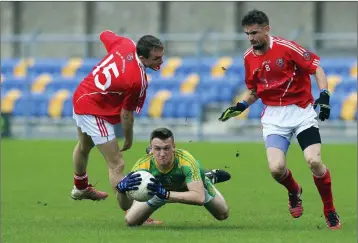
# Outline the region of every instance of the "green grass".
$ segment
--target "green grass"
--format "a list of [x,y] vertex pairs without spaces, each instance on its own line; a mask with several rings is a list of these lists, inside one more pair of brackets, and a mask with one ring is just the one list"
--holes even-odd
[[[73,183],[72,150],[76,141],[28,141],[2,140],[1,155],[1,220],[3,243],[112,243],[163,242],[178,243],[193,242],[238,243],[282,243],[290,242],[297,243],[356,242],[356,193],[357,189],[356,178],[356,145],[323,145],[323,159],[330,169],[336,208],[342,219],[343,227],[340,231],[331,231],[326,228],[322,212],[322,203],[313,182],[312,176],[297,145],[293,145],[288,155],[288,165],[297,181],[303,186],[304,214],[301,218],[294,220],[289,214],[287,207],[287,192],[271,178],[267,165],[263,144],[251,144],[197,143],[177,144],[178,147],[187,149],[207,168],[226,168],[232,175],[232,181],[216,185],[226,199],[230,208],[230,218],[222,222],[217,221],[202,207],[174,204],[166,206],[154,214],[155,219],[164,220],[164,225],[129,228],[124,225],[123,218],[124,214],[119,208],[110,188],[105,161],[96,149],[91,152],[88,172],[91,183],[99,182],[96,187],[111,193],[109,198],[103,202],[81,201],[73,201],[69,196]],[[136,159],[142,155],[147,144],[137,142],[131,150],[125,153],[126,171],[130,169]],[[235,155],[238,150],[240,157]]]

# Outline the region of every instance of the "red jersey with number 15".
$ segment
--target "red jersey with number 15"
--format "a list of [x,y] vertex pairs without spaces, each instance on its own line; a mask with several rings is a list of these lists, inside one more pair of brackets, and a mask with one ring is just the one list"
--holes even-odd
[[100,39],[103,43],[108,53],[78,86],[73,97],[73,102],[74,112],[80,115],[84,114],[97,116],[113,124],[121,123],[120,114],[122,108],[126,110],[134,110],[139,113],[144,103],[148,84],[144,67],[138,58],[136,51],[136,44],[130,39],[119,36],[110,31],[105,31],[100,34]]
[[319,64],[320,58],[315,54],[306,50],[301,46],[294,42],[282,38],[274,37],[270,37],[270,49],[263,55],[256,55],[253,51],[252,47],[247,50],[244,55],[245,72],[245,81],[248,89],[257,89],[257,95],[265,105],[274,106],[285,106],[293,104],[303,108],[314,101],[311,91],[311,82],[310,75],[314,74]]

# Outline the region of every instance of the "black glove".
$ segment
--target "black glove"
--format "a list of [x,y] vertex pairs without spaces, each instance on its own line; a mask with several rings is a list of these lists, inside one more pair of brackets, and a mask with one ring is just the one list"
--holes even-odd
[[234,106],[227,108],[222,114],[218,120],[224,122],[231,118],[239,115],[244,111],[245,111],[248,106],[247,102],[243,101],[245,102],[239,102]]
[[319,108],[320,106],[319,119],[322,121],[329,119],[330,113],[330,94],[328,90],[321,90],[319,98],[316,101],[315,99],[314,108],[315,110],[318,104]]

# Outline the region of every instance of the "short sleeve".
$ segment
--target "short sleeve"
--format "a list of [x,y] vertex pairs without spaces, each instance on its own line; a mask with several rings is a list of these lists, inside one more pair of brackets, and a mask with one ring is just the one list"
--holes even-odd
[[318,56],[314,53],[307,50],[295,42],[292,41],[288,42],[282,44],[285,44],[286,49],[288,52],[291,59],[297,66],[299,68],[309,73],[310,74],[314,74],[320,62],[320,57]]
[[181,157],[180,162],[184,176],[185,176],[185,182],[188,183],[195,181],[200,181],[201,179],[200,169],[198,164],[194,157],[188,152],[187,151],[183,151],[182,155],[179,157]]
[[142,80],[138,81],[133,81],[133,85],[132,87],[127,93],[124,99],[123,104],[123,109],[133,111],[135,110],[139,112],[144,104],[146,93],[147,84],[146,75],[144,71],[140,68],[140,74],[137,78]]
[[253,77],[255,76],[251,73],[249,66],[247,58],[246,57],[244,61],[245,73],[245,81],[246,85],[249,90],[254,89],[256,89],[256,84]]

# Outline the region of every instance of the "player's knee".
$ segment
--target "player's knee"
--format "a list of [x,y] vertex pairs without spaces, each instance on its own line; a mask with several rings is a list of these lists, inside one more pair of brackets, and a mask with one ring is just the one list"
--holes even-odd
[[307,156],[307,161],[309,166],[311,169],[315,169],[321,167],[323,165],[321,160],[320,156],[309,156],[308,158]]
[[111,170],[117,173],[121,174],[123,171],[125,163],[122,156],[121,152],[119,152],[111,158],[110,158],[108,162],[109,168]]
[[82,154],[86,156],[88,156],[90,152],[93,147],[93,145],[91,144],[83,144],[85,143],[78,142],[76,146],[76,149]]
[[225,211],[217,215],[215,218],[220,221],[226,220],[229,216],[229,211],[227,208]]
[[272,161],[274,162],[270,162],[270,167],[269,165],[271,173],[271,174],[275,179],[280,178],[281,178],[281,176],[285,173],[286,169],[285,163],[283,163],[280,161]]
[[132,227],[139,226],[142,225],[137,223],[139,222],[136,222],[132,219],[131,219],[126,216],[125,218],[125,222],[128,227]]

